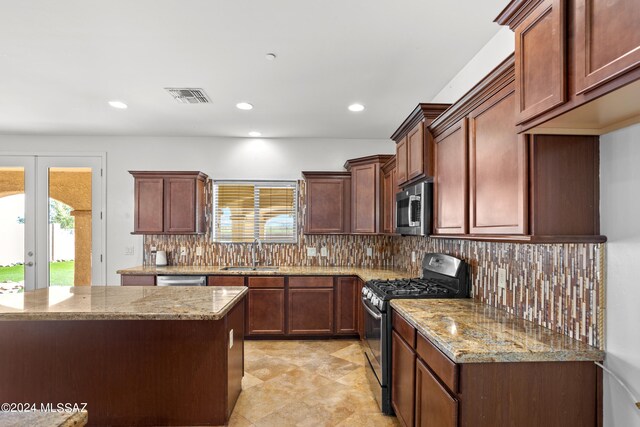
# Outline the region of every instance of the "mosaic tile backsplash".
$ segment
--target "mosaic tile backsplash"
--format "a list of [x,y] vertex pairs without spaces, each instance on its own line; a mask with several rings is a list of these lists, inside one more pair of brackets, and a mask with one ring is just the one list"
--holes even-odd
[[[429,252],[438,252],[456,255],[471,264],[472,296],[476,300],[507,311],[518,317],[526,319],[594,346],[601,347],[603,343],[604,295],[604,244],[557,244],[549,245],[436,239],[421,237],[339,235],[303,235],[304,182],[301,181],[299,202],[300,210],[298,221],[300,233],[297,244],[264,244],[258,261],[263,265],[304,266],[351,266],[408,270],[416,275],[420,274],[422,254]],[[159,250],[167,250],[170,265],[247,265],[251,263],[251,244],[225,244],[213,242],[209,230],[205,235],[144,236],[145,265],[154,263],[150,250],[153,245]],[[499,269],[505,269],[507,289],[497,288]],[[211,182],[207,190],[207,215],[211,213]],[[307,247],[316,247],[318,257],[307,257]],[[328,255],[321,258],[319,250],[325,246]],[[186,256],[179,256],[181,246],[186,249]],[[418,256],[416,262],[411,262],[412,251]],[[202,255],[196,256],[196,247],[201,247]],[[372,256],[366,256],[367,247],[372,249]],[[210,228],[211,218],[206,218]]]

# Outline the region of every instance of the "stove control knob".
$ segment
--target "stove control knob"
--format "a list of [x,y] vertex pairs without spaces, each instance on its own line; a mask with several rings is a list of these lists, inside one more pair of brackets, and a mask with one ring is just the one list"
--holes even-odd
[[371,299],[372,302],[374,306],[378,306],[378,301],[379,301],[378,297],[374,296]]
[[383,307],[383,302],[382,300],[378,300],[378,304],[377,306],[381,311]]

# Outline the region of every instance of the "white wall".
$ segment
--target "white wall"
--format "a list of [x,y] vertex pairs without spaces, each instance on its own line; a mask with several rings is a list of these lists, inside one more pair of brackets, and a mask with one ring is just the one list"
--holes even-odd
[[[142,237],[129,234],[133,228],[133,179],[127,170],[201,170],[214,179],[299,179],[301,170],[343,170],[344,160],[368,155],[394,153],[395,147],[391,140],[319,139],[262,139],[163,137],[32,136],[16,136],[0,135],[0,157],[3,153],[74,152],[107,152],[107,175],[107,284],[119,284],[119,278],[115,273],[118,269],[140,265],[142,261]],[[135,246],[134,256],[124,254],[125,246]]]
[[[606,366],[622,377],[635,394],[640,399],[640,279],[638,265],[640,258],[640,124],[605,135],[601,137],[601,232],[609,238],[607,243],[606,316],[605,340],[606,344]],[[640,426],[640,410],[636,409],[631,399],[618,384],[608,378],[605,373],[604,392],[604,426],[609,427],[621,427]]]
[[514,52],[515,42],[514,33],[507,27],[503,27],[450,81],[431,101],[435,103],[452,103],[459,99],[499,64],[510,55]]

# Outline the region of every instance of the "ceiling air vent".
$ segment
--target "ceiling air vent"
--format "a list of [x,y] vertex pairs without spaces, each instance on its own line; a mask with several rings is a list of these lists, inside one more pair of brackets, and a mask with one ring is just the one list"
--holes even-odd
[[210,103],[210,100],[202,88],[165,88],[166,91],[177,101],[181,103],[193,104],[204,103]]

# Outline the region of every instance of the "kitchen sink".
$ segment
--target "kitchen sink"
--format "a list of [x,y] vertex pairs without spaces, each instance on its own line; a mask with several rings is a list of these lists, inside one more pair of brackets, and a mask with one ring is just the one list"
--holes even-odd
[[227,267],[223,267],[219,270],[226,271],[277,271],[279,267],[267,266],[259,266],[255,267],[249,266],[225,266]]

